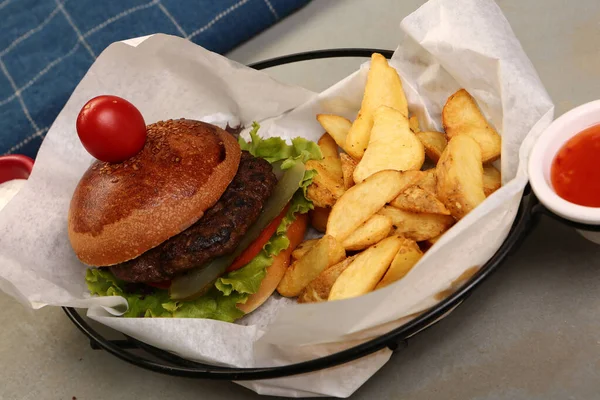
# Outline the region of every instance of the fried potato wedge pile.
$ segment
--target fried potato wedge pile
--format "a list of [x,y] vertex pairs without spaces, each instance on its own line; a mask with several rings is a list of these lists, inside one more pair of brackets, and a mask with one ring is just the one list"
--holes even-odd
[[400,76],[382,55],[373,54],[360,110],[354,121],[333,114],[319,114],[316,118],[326,132],[318,142],[323,155],[322,161],[310,161],[306,166],[317,173],[306,194],[316,207],[309,213],[312,226],[325,235],[321,238],[304,241],[292,254],[292,263],[277,289],[282,296],[297,297],[300,303],[320,302],[345,299],[360,296],[387,286],[405,277],[431,247],[455,224],[501,187],[501,172],[491,163],[501,157],[501,137],[485,117],[472,96],[464,88],[449,96],[442,112],[443,132],[429,130],[419,123],[418,117],[410,112]]

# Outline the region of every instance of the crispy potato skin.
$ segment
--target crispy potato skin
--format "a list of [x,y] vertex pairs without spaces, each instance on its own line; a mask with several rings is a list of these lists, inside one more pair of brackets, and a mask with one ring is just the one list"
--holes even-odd
[[473,98],[465,89],[461,89],[451,96],[447,101],[442,112],[442,122],[448,138],[452,138],[460,135],[467,135],[476,141],[481,148],[482,154],[482,161],[485,163],[493,161],[500,157],[501,151],[501,138],[494,128],[489,125]]
[[[318,145],[324,158],[329,157],[332,159],[339,159],[338,150],[338,146],[334,139],[327,133],[324,133],[318,141]],[[341,169],[341,163],[340,166]]]
[[392,206],[386,206],[378,213],[387,216],[391,218],[393,226],[392,233],[418,242],[427,240],[440,235],[451,227],[455,222],[454,218],[448,215],[417,213],[403,211]]
[[486,197],[490,196],[490,195],[501,187],[501,173],[494,166],[490,165],[485,165],[483,168],[483,186]]
[[321,160],[311,160],[306,163],[306,170],[315,170],[317,173],[307,191],[307,197],[312,200],[315,206],[324,208],[333,206],[337,200],[344,194],[344,186],[341,165],[339,158],[333,157],[325,157]]
[[400,77],[395,69],[389,65],[386,59],[381,54],[373,53],[371,60],[371,65],[368,75],[364,94],[360,110],[356,119],[352,125],[347,135],[346,142],[346,146],[341,146],[349,154],[356,159],[361,159],[369,142],[371,129],[373,126],[373,115],[376,109],[381,106],[387,106],[395,109],[402,113],[405,117],[408,117],[408,104],[403,89]]
[[410,129],[415,133],[421,132],[418,119],[416,115],[412,115],[409,119],[409,121]]
[[445,206],[434,194],[424,189],[417,185],[415,185],[407,189],[391,202],[390,205],[405,211],[417,213],[426,213],[446,215],[450,215],[450,211]]
[[306,303],[327,301],[332,287],[335,282],[340,275],[350,264],[357,256],[353,256],[347,258],[340,262],[322,271],[317,278],[312,281],[301,293],[298,298],[298,303]]
[[318,241],[318,239],[309,239],[311,240],[306,240],[298,244],[298,246],[292,251],[291,256],[292,261],[294,261],[303,257]]
[[393,259],[403,243],[402,237],[398,236],[390,236],[359,254],[347,268],[343,271],[335,282],[331,289],[328,300],[338,300],[355,297],[365,294],[373,290],[387,271]]
[[289,297],[293,297],[298,296],[309,283],[319,276],[320,273],[330,266],[339,262],[346,257],[345,251],[341,244],[336,239],[327,235],[322,238],[301,258],[292,263],[279,283],[277,290],[282,296]]
[[450,140],[436,168],[437,186],[437,193],[439,198],[457,220],[461,219],[486,199],[483,187],[483,170],[480,147],[474,139],[466,135],[458,135]]
[[422,258],[423,254],[415,241],[409,239],[403,238],[400,249],[398,251],[385,275],[377,285],[375,290],[380,289],[393,283],[403,278],[418,262]]
[[435,163],[437,163],[447,144],[447,138],[443,133],[434,131],[429,131],[427,132],[420,132],[416,133],[417,138],[420,140],[424,147],[426,156]]
[[408,119],[399,111],[386,106],[382,106],[374,111],[374,122],[367,148],[362,158],[356,167],[353,176],[357,184],[377,172],[385,170],[395,170],[399,171],[420,170],[425,160],[425,152],[423,144],[410,129]]
[[340,156],[343,178],[344,186],[345,190],[347,190],[354,186],[355,182],[353,177],[354,171],[358,163],[352,157],[345,153],[341,153]]
[[417,183],[419,187],[429,192],[437,195],[437,183],[436,172],[435,168],[424,171],[424,175],[422,179]]
[[362,250],[381,241],[388,236],[392,229],[392,222],[390,218],[386,216],[375,214],[367,220],[364,224],[359,227],[349,236],[342,243],[346,250],[355,251]]
[[346,139],[349,131],[352,125],[352,122],[345,118],[340,116],[328,114],[318,114],[317,119],[325,131],[334,139],[338,146],[347,152],[346,148]]
[[337,201],[333,207],[327,223],[327,233],[342,242],[353,232],[386,204],[392,200],[408,187],[414,185],[423,175],[423,171],[412,171],[402,172],[389,170],[379,172],[371,176],[361,183],[351,188]]

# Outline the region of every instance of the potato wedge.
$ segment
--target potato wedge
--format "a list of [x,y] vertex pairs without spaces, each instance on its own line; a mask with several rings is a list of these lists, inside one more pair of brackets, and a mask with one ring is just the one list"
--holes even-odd
[[427,243],[431,246],[432,246],[440,239],[442,235],[440,235],[426,240]]
[[402,210],[417,213],[428,213],[446,215],[450,215],[450,211],[445,206],[434,194],[418,186],[418,184],[408,188],[397,197],[389,203],[391,205]]
[[420,170],[425,159],[425,153],[423,144],[409,128],[408,118],[400,112],[387,106],[382,106],[374,111],[374,122],[367,148],[362,158],[356,167],[353,175],[355,183],[359,183],[374,173],[384,170],[395,170],[399,171]]
[[400,78],[396,70],[388,64],[387,60],[381,54],[373,53],[371,60],[371,65],[368,74],[367,81],[360,111],[356,119],[349,130],[346,140],[346,147],[340,146],[355,159],[361,159],[369,141],[370,134],[373,123],[373,114],[376,109],[383,105],[396,109],[406,117],[408,117],[408,106]]
[[357,163],[352,157],[345,153],[341,153],[340,156],[344,184],[345,191],[347,190],[355,184],[353,176],[354,171],[356,167]]
[[393,229],[393,234],[397,235],[401,235],[409,239],[416,241],[423,241],[438,236],[446,231],[456,222],[452,216],[436,214],[414,213],[403,211],[392,206],[385,206],[378,214],[387,216],[392,219]]
[[334,156],[327,156],[318,161],[314,160],[307,161],[310,162],[317,162],[323,165],[328,174],[335,178],[339,182],[343,182],[343,176],[341,166],[341,162],[339,157],[337,154]]
[[383,278],[376,286],[375,290],[382,288],[403,278],[416,264],[422,258],[423,254],[415,241],[403,238],[401,246],[394,258],[389,268]]
[[346,152],[356,159],[361,159],[367,147],[370,135],[373,125],[373,111],[365,112],[361,111],[358,114],[352,125],[347,137],[345,147]]
[[331,289],[328,300],[338,300],[355,297],[365,294],[373,290],[386,272],[403,242],[402,238],[398,236],[391,236],[372,246],[358,255],[354,260],[340,275]]
[[[337,159],[339,160],[338,150],[338,146],[334,139],[327,133],[324,133],[318,141],[318,145],[324,158],[330,158],[330,160]],[[341,164],[340,167],[341,169]]]
[[483,166],[483,186],[484,192],[487,197],[501,187],[501,173],[494,166],[490,165]]
[[444,234],[422,241],[421,240],[418,244],[422,252],[424,253],[430,249],[442,236]]
[[293,263],[287,270],[276,290],[283,296],[290,297],[298,296],[305,287],[312,281],[319,276],[320,273],[327,268],[339,262],[345,258],[345,251],[341,244],[331,236],[326,235],[317,242],[304,256]]
[[482,160],[485,163],[499,158],[501,154],[501,138],[494,128],[489,125],[473,98],[465,89],[461,89],[451,96],[447,101],[442,112],[442,122],[448,138],[450,139],[459,135],[467,135],[474,139],[481,146]]
[[331,210],[331,208],[315,207],[313,210],[309,211],[310,225],[318,231],[323,233],[326,231],[327,223]]
[[317,278],[310,282],[308,286],[301,293],[298,298],[298,302],[301,303],[320,302],[327,301],[332,287],[339,276],[352,262],[357,256],[357,255],[349,257],[338,263],[322,271]]
[[317,173],[307,191],[307,197],[312,200],[315,206],[320,207],[329,207],[333,206],[338,198],[340,198],[344,192],[343,178],[342,174],[340,158],[326,157],[322,160],[311,160],[306,163],[306,170],[314,169]]
[[437,195],[456,219],[461,219],[478,205],[486,199],[483,187],[483,170],[480,147],[474,139],[466,135],[457,135],[450,140],[436,167],[437,187]]
[[392,222],[390,218],[382,215],[375,214],[348,236],[342,243],[345,249],[354,251],[366,249],[370,246],[375,244],[387,237],[392,229]]
[[409,119],[409,125],[411,130],[415,133],[421,132],[418,119],[416,115],[412,115]]
[[417,183],[418,186],[425,190],[435,195],[437,192],[437,187],[436,170],[437,169],[434,168],[424,171],[424,175],[422,179]]
[[428,132],[418,132],[416,135],[423,145],[425,150],[427,157],[435,163],[437,163],[443,151],[447,145],[447,141],[446,137],[443,133],[434,131]]
[[337,201],[333,207],[327,223],[327,234],[335,237],[338,241],[343,242],[353,232],[386,204],[408,187],[413,185],[425,175],[422,171],[409,171],[405,172],[393,171],[381,171],[371,176],[361,183],[352,187]]
[[352,125],[351,121],[343,117],[335,115],[327,114],[318,114],[317,119],[325,131],[334,139],[338,146],[346,151],[346,140],[348,132]]
[[310,240],[306,240],[298,245],[291,254],[291,258],[294,260],[297,260],[303,257],[319,240],[320,239],[308,239]]

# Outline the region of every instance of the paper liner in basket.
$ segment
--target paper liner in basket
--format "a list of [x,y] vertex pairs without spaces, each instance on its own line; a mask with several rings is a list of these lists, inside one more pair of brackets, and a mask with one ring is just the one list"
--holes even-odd
[[[291,300],[272,297],[264,306],[237,324],[197,319],[127,319],[114,317],[106,310],[123,303],[121,298],[89,298],[84,279],[85,268],[75,258],[67,238],[66,217],[72,192],[91,159],[80,144],[75,133],[75,119],[82,105],[93,96],[108,93],[126,97],[140,109],[147,122],[180,117],[198,119],[221,125],[249,125],[254,120],[262,122],[261,136],[302,137],[317,140],[323,131],[315,119],[316,113],[334,113],[353,119],[360,105],[369,64],[320,94],[276,82],[265,73],[254,71],[207,51],[183,39],[162,35],[152,36],[136,47],[120,43],[111,45],[93,64],[52,126],[42,146],[32,175],[26,186],[0,214],[0,288],[34,308],[47,304],[87,307],[89,317],[150,344],[195,360],[239,367],[284,365],[330,354],[372,338],[398,326],[439,302],[438,294],[447,290],[468,269],[481,266],[492,256],[507,235],[516,214],[527,179],[525,165],[532,142],[553,119],[553,105],[501,11],[492,0],[432,0],[403,20],[398,35],[400,45],[390,63],[399,71],[411,108],[426,128],[440,129],[440,112],[448,96],[462,86],[471,93],[503,138],[501,166],[504,186],[453,227],[402,280],[383,289],[358,298],[329,303],[297,305]],[[338,367],[297,376],[264,381],[239,382],[259,393],[287,396],[349,396],[387,361],[391,353],[387,348],[365,358]]]

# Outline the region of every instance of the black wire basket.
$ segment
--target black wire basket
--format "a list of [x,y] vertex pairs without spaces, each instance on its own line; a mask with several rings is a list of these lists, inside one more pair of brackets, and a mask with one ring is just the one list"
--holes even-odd
[[[235,368],[210,365],[189,360],[147,344],[125,335],[123,339],[109,340],[93,328],[73,307],[63,307],[64,311],[77,328],[90,339],[90,344],[93,349],[104,350],[129,363],[145,369],[169,375],[205,379],[238,380],[248,380],[269,379],[311,372],[337,366],[369,355],[387,347],[392,350],[405,347],[410,337],[430,327],[459,305],[486,279],[505,261],[516,252],[523,240],[535,225],[540,216],[545,215],[577,229],[592,231],[600,231],[600,226],[585,225],[566,220],[551,213],[538,200],[528,184],[525,190],[519,209],[507,238],[489,261],[460,288],[444,300],[404,325],[376,338],[343,351],[313,360],[277,367]],[[259,70],[297,62],[321,59],[356,57],[370,57],[372,53],[377,52],[389,59],[394,52],[387,50],[363,48],[345,48],[311,51],[283,56],[251,64],[250,67]]]

